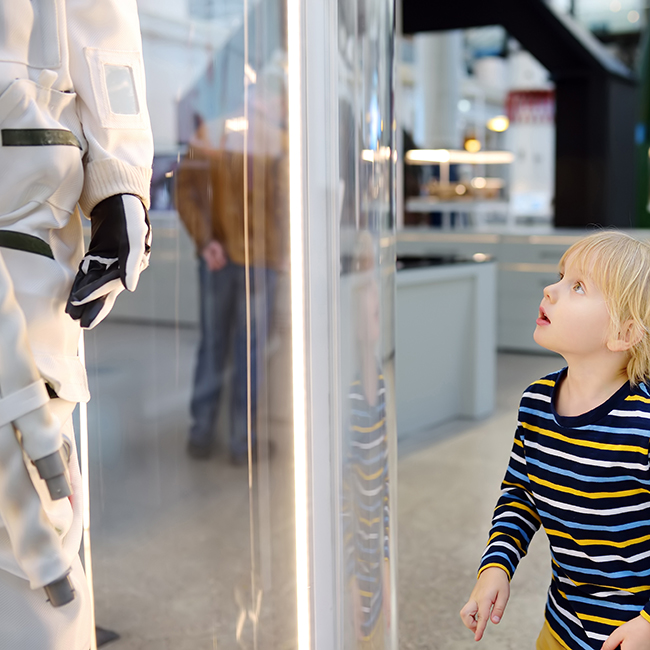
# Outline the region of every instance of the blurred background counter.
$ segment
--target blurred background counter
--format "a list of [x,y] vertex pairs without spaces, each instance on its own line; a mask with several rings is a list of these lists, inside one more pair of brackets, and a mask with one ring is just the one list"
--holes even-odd
[[479,419],[490,415],[494,409],[496,374],[496,265],[487,260],[480,263],[447,256],[427,257],[399,256],[396,282],[396,382],[398,435],[400,439],[424,430],[429,430],[446,421],[461,418]]
[[[556,229],[550,226],[536,227],[506,228],[500,229],[493,227],[487,233],[476,229],[448,231],[432,228],[406,228],[398,234],[397,250],[399,255],[441,255],[454,256],[481,261],[489,257],[497,262],[497,346],[499,350],[546,354],[534,341],[532,336],[544,287],[558,280],[558,264],[563,254],[570,245],[588,233],[584,230]],[[641,230],[629,230],[637,238],[650,238],[650,232]]]

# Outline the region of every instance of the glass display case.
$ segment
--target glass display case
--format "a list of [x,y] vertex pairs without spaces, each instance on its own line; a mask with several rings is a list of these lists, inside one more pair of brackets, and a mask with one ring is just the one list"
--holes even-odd
[[156,145],[152,189],[153,257],[134,294],[121,294],[108,320],[85,335],[85,351],[92,398],[81,419],[90,503],[86,524],[86,565],[93,582],[98,644],[112,640],[114,650],[282,648],[397,648],[395,577],[395,486],[396,438],[394,404],[395,134],[393,75],[394,8],[389,0],[308,3],[303,0],[246,0],[221,6],[206,1],[183,4],[140,0],[139,4],[149,107]]

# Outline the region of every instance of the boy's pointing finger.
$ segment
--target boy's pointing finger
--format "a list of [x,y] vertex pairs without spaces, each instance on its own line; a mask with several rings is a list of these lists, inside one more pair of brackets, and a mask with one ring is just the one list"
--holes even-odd
[[482,637],[488,622],[492,605],[492,600],[484,600],[479,603],[478,610],[474,617],[476,622],[475,641],[479,641]]
[[470,599],[460,611],[460,616],[463,623],[469,630],[475,631],[476,627],[476,621],[475,616],[478,610],[478,605],[476,601]]

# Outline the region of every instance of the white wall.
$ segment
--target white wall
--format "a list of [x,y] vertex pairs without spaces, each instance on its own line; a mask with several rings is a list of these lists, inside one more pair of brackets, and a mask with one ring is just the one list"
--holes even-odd
[[178,148],[177,117],[176,106],[178,101],[205,71],[214,54],[224,43],[233,29],[240,23],[235,20],[213,21],[198,21],[190,19],[187,0],[138,0],[143,43],[143,50],[147,83],[147,97],[154,138],[156,154],[174,154]]

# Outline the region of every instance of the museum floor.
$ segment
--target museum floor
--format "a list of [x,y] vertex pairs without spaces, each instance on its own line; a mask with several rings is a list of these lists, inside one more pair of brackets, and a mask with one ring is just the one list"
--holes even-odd
[[[292,474],[283,425],[266,432],[274,441],[273,463],[262,462],[250,477],[246,468],[232,466],[222,453],[207,461],[191,460],[185,453],[189,391],[196,341],[196,330],[106,323],[86,337],[86,353],[93,398],[89,407],[93,563],[98,625],[118,632],[121,638],[104,647],[116,650],[228,650],[254,647],[254,621],[260,611],[261,629],[273,631],[257,641],[258,649],[289,650],[293,633],[292,568],[289,555],[294,527],[290,517]],[[558,359],[546,356],[499,354],[497,407],[493,416],[482,422],[452,422],[420,437],[401,441],[398,467],[399,621],[401,650],[464,650],[476,647],[471,634],[462,625],[457,614],[470,591],[512,441],[519,395],[530,381],[558,367]],[[489,627],[481,650],[524,650],[531,648],[542,624],[545,593],[550,572],[548,552],[542,535],[538,535],[514,580],[511,600],[501,625]],[[280,383],[272,381],[264,402],[278,409]],[[257,582],[251,583],[251,555],[257,564]],[[272,607],[255,608],[264,598],[272,600]],[[276,371],[287,376],[289,367]]]

